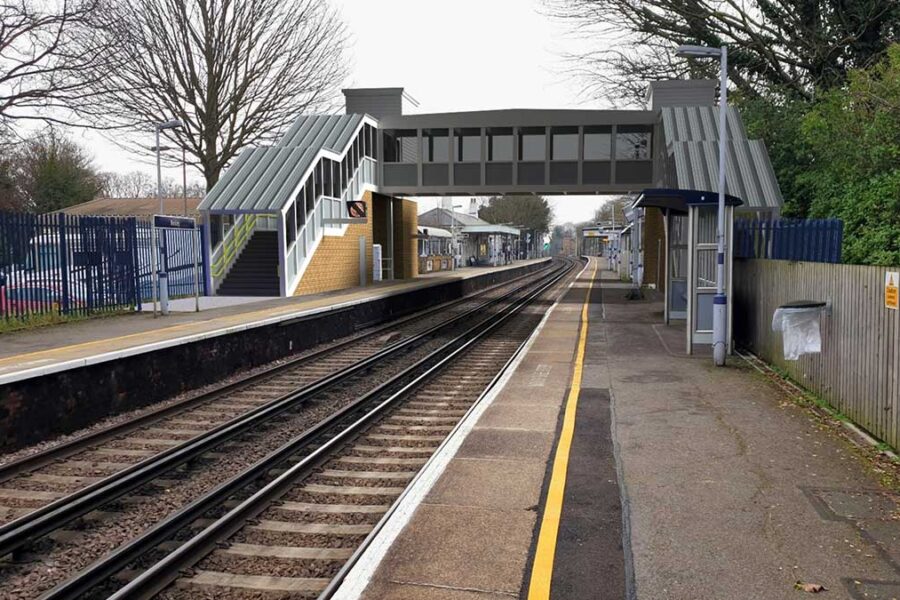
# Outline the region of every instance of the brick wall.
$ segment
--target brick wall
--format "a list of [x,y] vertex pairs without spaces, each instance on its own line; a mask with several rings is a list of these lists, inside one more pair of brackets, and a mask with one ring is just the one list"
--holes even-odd
[[643,285],[657,285],[660,290],[665,290],[665,275],[666,245],[663,213],[661,209],[654,207],[647,207],[643,229],[644,267]]
[[324,236],[312,257],[293,295],[311,294],[359,286],[359,236],[366,236],[366,282],[372,282],[372,243],[373,238],[372,215],[372,192],[365,192],[363,199],[367,204],[368,223],[349,225],[342,236]]
[[397,278],[407,279],[417,277],[418,273],[417,241],[416,239],[418,223],[417,204],[414,200],[400,199],[395,206],[395,249],[397,256]]

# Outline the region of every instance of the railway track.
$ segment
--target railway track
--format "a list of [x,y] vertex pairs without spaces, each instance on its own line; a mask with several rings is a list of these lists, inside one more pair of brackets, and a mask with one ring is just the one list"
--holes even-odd
[[[173,453],[198,437],[270,405],[285,396],[367,365],[363,360],[373,357],[377,360],[386,355],[403,350],[457,318],[473,314],[504,295],[500,292],[522,282],[518,279],[513,282],[492,287],[480,294],[436,307],[376,328],[366,333],[300,356],[272,368],[129,420],[52,447],[0,466],[0,524],[24,517],[35,518],[36,512],[71,494],[79,492],[111,476],[120,475],[146,461],[167,452]],[[4,545],[2,534],[5,527],[0,525],[0,556],[14,549]]]
[[[332,364],[341,373],[328,375],[302,387],[302,391],[262,402],[265,409],[251,408],[250,412],[211,431],[223,434],[211,442],[209,432],[138,463],[138,468],[129,468],[77,492],[55,500],[44,508],[29,513],[31,519],[17,519],[0,529],[0,549],[17,551],[33,562],[24,567],[14,562],[0,565],[0,585],[4,579],[23,590],[38,580],[37,591],[47,589],[48,579],[37,574],[43,561],[58,565],[59,572],[68,575],[105,552],[122,560],[133,560],[141,549],[126,542],[128,538],[140,539],[155,529],[147,524],[159,519],[168,522],[190,518],[191,510],[209,510],[214,504],[203,504],[210,496],[232,495],[257,479],[259,475],[249,476],[245,465],[269,460],[283,452],[282,442],[295,436],[297,431],[313,432],[343,416],[348,407],[359,405],[353,398],[368,398],[374,393],[388,393],[407,369],[379,374],[377,386],[361,385],[362,375],[370,375],[391,358],[417,364],[447,345],[443,336],[461,335],[447,324],[470,331],[487,307],[505,312],[520,296],[538,285],[531,277],[526,283],[472,307],[463,307],[448,321],[426,328],[371,354],[358,368]],[[315,409],[300,415],[290,415],[287,406],[295,406],[302,397],[317,400]],[[398,353],[396,349],[413,338],[422,342],[414,352]],[[337,383],[342,383],[343,404],[327,394]],[[53,597],[74,597],[75,588],[63,585]],[[115,520],[119,510],[140,514],[145,518]],[[77,577],[68,579],[87,589],[97,583],[96,574],[91,582]],[[72,552],[82,541],[94,551],[73,557]],[[251,446],[239,437],[252,429]],[[347,375],[348,370],[358,374],[355,386],[348,384],[353,374]],[[253,379],[272,386],[271,378]],[[14,594],[9,597],[33,597],[33,594]],[[432,422],[426,418],[420,428]],[[229,479],[232,472],[242,473]],[[116,532],[118,524],[125,532]],[[32,552],[21,552],[29,546]]]

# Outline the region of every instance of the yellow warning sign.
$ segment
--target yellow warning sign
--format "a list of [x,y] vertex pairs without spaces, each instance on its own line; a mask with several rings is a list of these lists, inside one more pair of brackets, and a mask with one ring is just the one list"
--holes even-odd
[[891,309],[896,310],[900,309],[900,272],[892,271],[888,271],[885,275],[885,307]]

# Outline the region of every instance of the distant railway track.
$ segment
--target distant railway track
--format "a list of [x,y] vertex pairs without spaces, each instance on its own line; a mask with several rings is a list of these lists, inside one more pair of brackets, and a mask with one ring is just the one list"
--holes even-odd
[[[38,508],[0,528],[0,552],[14,552],[40,564],[47,547],[47,561],[62,565],[67,576],[82,567],[89,557],[72,557],[55,546],[76,546],[81,530],[89,541],[95,524],[109,518],[123,504],[134,511],[160,512],[158,492],[170,492],[176,506],[160,515],[165,521],[185,514],[195,501],[215,493],[234,493],[227,483],[246,485],[259,477],[227,478],[229,468],[244,469],[236,462],[255,463],[278,454],[274,450],[299,430],[315,431],[318,423],[328,423],[356,404],[354,399],[397,385],[397,371],[406,372],[395,365],[392,371],[379,371],[390,359],[417,363],[445,346],[444,337],[458,335],[459,328],[468,331],[488,312],[506,310],[537,285],[547,274],[522,277],[515,285],[498,286],[489,299],[454,303],[456,310],[451,318],[436,316],[449,306],[411,317],[400,321],[405,326],[414,324],[415,332],[398,333],[396,322],[370,332],[362,338],[375,341],[371,347],[366,347],[356,338],[251,377],[253,393],[259,396],[248,402],[246,381],[231,384],[211,394],[245,393],[237,399],[243,413],[196,436],[197,428],[184,430],[195,435],[160,452],[137,447],[139,457],[150,451],[153,455],[104,478]],[[35,578],[34,569],[10,562],[0,565],[0,588],[6,580],[25,590]],[[113,535],[107,548],[99,548],[125,560],[130,544]],[[76,463],[85,463],[82,452],[96,452],[90,442],[81,441],[82,447],[70,451],[64,458],[74,457]],[[31,465],[32,474],[50,465],[65,465],[67,460],[37,458]],[[356,362],[341,360],[322,361],[340,349],[353,348]],[[301,365],[316,365],[307,378],[287,377],[284,381],[278,380]],[[152,530],[124,520],[123,528],[138,531],[137,540]],[[78,592],[64,586],[51,597],[71,597]],[[293,413],[306,402],[314,405],[307,414]],[[336,388],[347,395],[341,402],[332,402]],[[192,490],[181,498],[181,480]],[[210,481],[194,483],[198,472]],[[293,386],[292,392],[283,393],[284,386]],[[208,469],[223,476],[211,478]],[[210,400],[190,405],[206,406]],[[156,419],[168,419],[172,413],[168,413]],[[140,431],[145,424],[127,431]],[[69,578],[70,583],[80,581],[78,577]],[[46,580],[37,590],[46,590]],[[359,354],[369,354],[360,361]],[[432,316],[440,322],[430,323]]]

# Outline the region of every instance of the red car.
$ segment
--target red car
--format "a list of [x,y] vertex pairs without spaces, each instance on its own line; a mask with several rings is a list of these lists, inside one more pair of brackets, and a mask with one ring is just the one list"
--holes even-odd
[[[0,286],[0,313],[7,315],[56,312],[62,308],[62,289],[57,285],[34,282],[11,286]],[[69,307],[73,308],[82,306],[82,302],[70,294]]]

